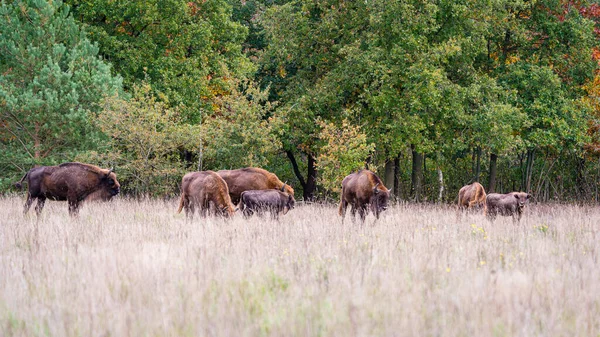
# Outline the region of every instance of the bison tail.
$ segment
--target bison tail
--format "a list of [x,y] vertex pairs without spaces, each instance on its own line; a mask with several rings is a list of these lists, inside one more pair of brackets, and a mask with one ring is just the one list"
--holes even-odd
[[244,211],[245,207],[245,192],[242,192],[240,196],[240,200],[237,206],[240,211]]
[[22,184],[24,180],[25,180],[29,173],[28,171],[20,180],[20,181],[17,182],[13,185],[18,189],[22,189]]
[[181,195],[178,211],[177,209],[177,213],[181,213],[182,210],[184,206],[185,202],[185,195],[183,192]]

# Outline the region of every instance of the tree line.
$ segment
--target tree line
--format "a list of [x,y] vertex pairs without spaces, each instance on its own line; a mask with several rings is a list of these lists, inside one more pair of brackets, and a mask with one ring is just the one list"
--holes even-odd
[[9,193],[13,182],[34,165],[52,165],[67,161],[82,161],[116,169],[125,194],[162,196],[175,194],[184,172],[256,166],[268,169],[300,191],[305,200],[337,198],[343,176],[364,167],[377,171],[398,199],[420,201],[453,201],[460,186],[479,180],[489,191],[504,192],[520,190],[532,193],[537,200],[599,201],[600,167],[600,6],[590,1],[542,0],[400,0],[396,1],[290,0],[153,0],[149,1],[73,0],[60,1],[22,0],[2,2],[0,9],[0,141],[0,190]]

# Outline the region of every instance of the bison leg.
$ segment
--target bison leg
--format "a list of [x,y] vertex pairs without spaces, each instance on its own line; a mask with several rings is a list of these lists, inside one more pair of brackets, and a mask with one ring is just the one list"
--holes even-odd
[[185,212],[186,216],[187,219],[191,221],[193,218],[195,211],[195,203],[187,199],[187,201],[184,205]]
[[242,211],[243,216],[246,220],[247,219],[252,216],[253,212],[247,205],[245,205]]
[[35,209],[37,215],[39,216],[43,210],[46,199],[45,197],[39,196],[37,199],[37,201]]
[[348,205],[348,202],[344,199],[342,199],[340,203],[339,213],[342,217],[342,225],[343,223],[347,209]]
[[518,212],[513,212],[512,216],[513,220],[513,223],[518,223],[516,224],[520,223],[522,215],[522,212],[520,212],[516,211]]
[[364,207],[359,207],[358,211],[361,224],[364,224],[366,216],[366,208]]
[[76,216],[78,215],[79,207],[80,202],[75,198],[75,199],[68,198],[68,204],[69,214],[72,216]]
[[203,218],[205,218],[210,208],[210,204],[209,203],[206,199],[202,198],[199,201],[199,208],[200,216]]
[[355,205],[351,205],[351,214],[352,222],[355,223],[355,220],[357,208]]
[[[24,206],[24,209],[23,213],[24,215],[27,214],[33,202],[33,199],[29,193],[28,193],[26,202]],[[38,202],[39,204],[39,201]]]

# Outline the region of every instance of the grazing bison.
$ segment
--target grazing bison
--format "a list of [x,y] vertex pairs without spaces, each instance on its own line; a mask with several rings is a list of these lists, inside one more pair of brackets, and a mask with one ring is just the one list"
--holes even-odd
[[512,216],[514,221],[516,216],[518,221],[520,221],[526,203],[531,198],[530,194],[522,192],[512,192],[507,194],[502,194],[492,193],[487,195],[485,207],[485,214],[492,219],[494,219],[498,213],[503,216]]
[[243,213],[244,217],[247,218],[254,214],[261,215],[266,212],[270,212],[273,219],[278,219],[280,213],[286,214],[289,210],[294,208],[295,204],[294,196],[282,191],[285,189],[281,187],[281,190],[272,189],[268,190],[248,190],[241,193],[240,209]]
[[225,181],[228,186],[231,199],[234,204],[238,204],[242,192],[249,190],[284,189],[286,193],[294,196],[294,191],[292,187],[280,181],[276,175],[263,169],[250,167],[233,170],[221,170],[217,172]]
[[226,217],[230,217],[236,212],[230,198],[227,184],[218,174],[213,171],[201,171],[188,173],[183,177],[181,187],[181,197],[178,212],[179,214],[184,207],[187,218],[192,219],[197,205],[201,216],[205,217],[208,211],[212,210],[212,214]]
[[378,220],[381,211],[387,210],[390,192],[382,183],[379,177],[374,173],[368,170],[361,170],[345,177],[342,183],[341,201],[339,207],[339,213],[342,217],[343,221],[348,204],[352,205],[351,214],[354,221],[357,209],[362,223],[366,216],[368,205]]
[[463,210],[471,208],[476,206],[480,207],[485,205],[486,197],[486,193],[483,186],[477,182],[472,183],[472,184],[464,186],[459,190],[458,201],[458,208]]
[[28,189],[28,193],[26,202],[24,206],[24,214],[26,214],[32,204],[34,199],[38,199],[35,209],[37,214],[40,214],[44,206],[46,199],[61,201],[68,200],[68,207],[70,215],[77,215],[80,203],[90,195],[92,194],[96,195],[104,200],[108,200],[120,192],[120,186],[112,169],[103,169],[93,165],[74,162],[72,163],[64,163],[57,166],[45,166],[33,168],[26,173],[20,181],[15,184],[16,188],[21,188],[24,180],[27,179]]

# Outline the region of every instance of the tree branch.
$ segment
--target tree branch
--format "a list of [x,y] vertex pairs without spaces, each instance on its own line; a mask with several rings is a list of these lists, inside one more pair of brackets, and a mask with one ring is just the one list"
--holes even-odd
[[286,153],[291,163],[295,174],[300,182],[300,183],[304,190],[306,186],[306,182],[301,174],[296,160],[293,154],[290,150],[285,150]]

